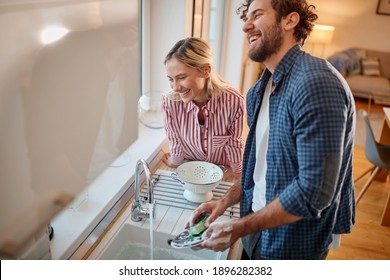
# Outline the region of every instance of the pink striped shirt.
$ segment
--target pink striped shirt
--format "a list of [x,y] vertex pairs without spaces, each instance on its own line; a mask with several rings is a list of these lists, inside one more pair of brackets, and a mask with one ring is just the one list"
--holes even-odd
[[231,166],[233,172],[240,173],[242,166],[242,156],[243,142],[242,138],[244,109],[244,98],[239,92],[232,88],[228,88],[219,94],[210,99],[208,103],[202,107],[203,114],[205,119],[202,133],[198,118],[199,107],[192,102],[185,104],[183,101],[171,98],[167,95],[163,96],[162,103],[162,109],[165,129],[170,143],[170,150],[172,162],[177,165],[181,164],[186,160],[197,160],[211,162],[218,165]]

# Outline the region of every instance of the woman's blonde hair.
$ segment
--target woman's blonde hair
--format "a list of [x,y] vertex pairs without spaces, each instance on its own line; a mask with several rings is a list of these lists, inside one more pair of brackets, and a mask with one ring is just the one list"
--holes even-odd
[[202,72],[205,66],[210,65],[210,77],[207,82],[207,87],[206,91],[209,96],[220,93],[223,90],[231,86],[221,76],[214,71],[212,66],[213,58],[211,48],[208,42],[202,39],[193,37],[188,37],[190,38],[183,39],[177,42],[165,57],[164,64],[174,57],[184,64],[189,67],[197,69]]

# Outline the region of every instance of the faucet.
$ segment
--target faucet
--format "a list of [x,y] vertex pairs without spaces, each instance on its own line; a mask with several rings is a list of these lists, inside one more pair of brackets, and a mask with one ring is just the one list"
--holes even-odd
[[[155,218],[155,207],[156,205],[154,199],[154,195],[153,191],[154,185],[154,181],[151,180],[151,174],[148,165],[144,159],[138,160],[136,165],[135,184],[135,197],[132,203],[131,208],[131,219],[136,222],[140,221],[144,218]],[[139,197],[140,195],[140,179],[141,167],[143,167],[146,179],[146,184],[148,188],[148,204],[153,206],[153,210],[150,214],[150,208],[143,208]]]

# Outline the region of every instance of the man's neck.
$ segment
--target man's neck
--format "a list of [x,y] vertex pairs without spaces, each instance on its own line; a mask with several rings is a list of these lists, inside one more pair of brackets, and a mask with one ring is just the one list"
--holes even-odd
[[283,44],[278,51],[266,60],[265,59],[264,64],[272,74],[280,62],[289,50],[299,43],[295,41],[287,44]]

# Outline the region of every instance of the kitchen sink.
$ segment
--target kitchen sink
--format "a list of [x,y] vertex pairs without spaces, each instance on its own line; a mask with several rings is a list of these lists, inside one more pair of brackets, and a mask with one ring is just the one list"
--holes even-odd
[[221,252],[215,252],[211,250],[203,249],[198,250],[189,248],[183,249],[177,249],[173,248],[168,244],[167,240],[173,237],[172,235],[160,232],[153,232],[153,252],[150,251],[150,233],[149,229],[129,224],[125,224],[120,230],[110,244],[108,244],[99,258],[103,260],[185,260],[222,260],[227,258],[228,250]]
[[[131,210],[129,206],[124,213],[105,237],[90,255],[88,259],[119,260],[174,260],[178,259],[183,260],[223,260],[228,258],[229,248],[223,252],[216,252],[206,249],[193,249],[189,248],[181,249],[177,249],[170,246],[167,241],[182,232],[193,211],[200,204],[192,202],[186,200],[183,195],[183,187],[175,180],[171,176],[172,171],[158,170],[153,176],[156,181],[154,191],[154,197],[156,201],[157,210],[155,219],[153,219],[153,253],[150,249],[150,220],[146,219],[139,222],[135,222],[131,220]],[[230,207],[225,211],[224,215],[219,218],[221,221],[225,220],[234,219],[239,217],[239,204]],[[231,187],[232,183],[222,182],[213,191],[213,199],[219,199]],[[140,199],[144,201],[148,192],[147,188],[143,188],[140,194]]]

